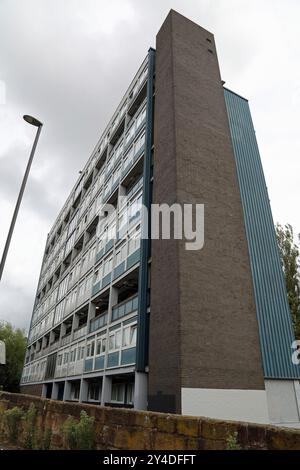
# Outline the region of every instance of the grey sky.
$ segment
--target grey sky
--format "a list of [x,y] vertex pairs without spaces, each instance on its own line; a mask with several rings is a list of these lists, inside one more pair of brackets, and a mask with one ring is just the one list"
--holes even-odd
[[0,319],[10,320],[15,325],[28,328],[47,233],[107,122],[147,52],[149,46],[155,46],[155,35],[171,7],[215,33],[222,76],[228,87],[249,98],[269,191],[275,221],[289,222],[300,232],[297,204],[299,200],[300,148],[300,65],[298,60],[300,39],[300,2],[296,0],[158,0],[80,0],[0,0],[0,253],[3,248],[20,184],[34,136],[34,128],[21,121],[24,113],[36,115],[44,124],[38,149],[19,216],[0,288]]

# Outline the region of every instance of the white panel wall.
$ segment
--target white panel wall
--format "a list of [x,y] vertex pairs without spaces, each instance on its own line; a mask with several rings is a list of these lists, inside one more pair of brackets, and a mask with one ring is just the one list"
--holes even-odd
[[185,388],[181,388],[182,402],[182,414],[184,415],[208,417],[218,419],[245,421],[259,423],[269,423],[267,400],[266,390],[233,390],[211,389]]

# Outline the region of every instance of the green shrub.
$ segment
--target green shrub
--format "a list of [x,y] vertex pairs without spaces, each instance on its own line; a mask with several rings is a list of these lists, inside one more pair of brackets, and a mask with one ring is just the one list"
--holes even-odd
[[77,436],[77,448],[83,450],[90,450],[94,448],[95,435],[94,424],[94,417],[90,417],[85,411],[81,411],[80,420],[77,424],[76,434]]
[[227,450],[241,450],[241,446],[239,445],[237,441],[238,433],[236,432],[232,433],[234,434],[229,435],[226,441],[227,444],[226,449]]
[[24,422],[24,428],[25,440],[24,445],[26,449],[34,449],[36,445],[36,427],[37,415],[37,411],[33,403],[31,403],[30,406],[25,414],[23,418]]
[[77,449],[77,440],[76,431],[77,421],[71,416],[69,416],[64,423],[62,428],[64,439],[65,446],[72,450]]
[[12,408],[5,411],[4,414],[5,423],[7,427],[8,435],[9,439],[12,443],[16,443],[18,439],[19,433],[21,426],[21,420],[24,414],[23,410],[16,406]]
[[51,447],[52,433],[52,429],[50,428],[46,428],[43,435],[42,440],[40,447],[43,450],[49,450]]
[[64,443],[69,449],[74,450],[90,450],[94,448],[95,441],[94,418],[87,415],[86,411],[81,411],[80,416],[80,420],[76,421],[73,417],[69,416],[65,422],[63,426]]

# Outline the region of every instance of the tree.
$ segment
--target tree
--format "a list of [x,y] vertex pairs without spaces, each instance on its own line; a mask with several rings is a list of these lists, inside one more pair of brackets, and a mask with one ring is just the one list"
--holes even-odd
[[294,240],[294,234],[292,226],[288,224],[283,227],[277,223],[276,228],[276,233],[281,259],[282,266],[284,273],[289,305],[296,339],[300,339],[300,288],[299,265],[299,249]]
[[0,340],[4,340],[6,347],[6,365],[0,365],[0,384],[4,390],[12,392],[19,392],[19,386],[23,365],[27,342],[27,338],[24,334],[24,331],[20,329],[15,329],[10,323],[2,324],[0,322]]

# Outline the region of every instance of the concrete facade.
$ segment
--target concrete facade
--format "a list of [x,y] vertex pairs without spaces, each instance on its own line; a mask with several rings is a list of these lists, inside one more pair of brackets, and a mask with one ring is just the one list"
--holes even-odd
[[[156,50],[150,50],[105,129],[48,236],[31,324],[21,386],[23,392],[59,400],[176,413],[203,415],[225,419],[243,419],[254,422],[296,422],[299,414],[299,370],[289,367],[289,342],[292,336],[285,289],[282,283],[277,304],[281,306],[275,315],[264,301],[258,302],[259,273],[263,270],[270,293],[275,290],[274,271],[271,261],[261,255],[261,246],[254,257],[251,236],[251,220],[259,226],[266,223],[254,212],[249,215],[245,202],[249,193],[254,194],[256,178],[251,166],[254,156],[261,166],[259,154],[249,150],[257,147],[249,109],[239,115],[240,102],[231,102],[231,92],[224,89],[220,74],[214,38],[212,34],[171,9],[157,36]],[[145,201],[157,204],[204,204],[204,247],[200,250],[187,250],[183,239],[140,241],[143,222],[140,203]],[[272,358],[273,343],[267,334],[275,331],[277,344],[283,344],[286,354],[281,357],[277,350]],[[104,202],[116,210],[112,213],[100,208]],[[244,173],[253,186],[243,187]],[[268,228],[272,239],[274,228],[269,219]],[[260,200],[269,205],[265,192]],[[252,265],[259,264],[263,269],[254,270]],[[250,168],[243,170],[246,157]],[[290,397],[289,406],[285,404],[284,396]],[[261,169],[261,184],[265,185]],[[263,330],[265,323],[272,326]]]

